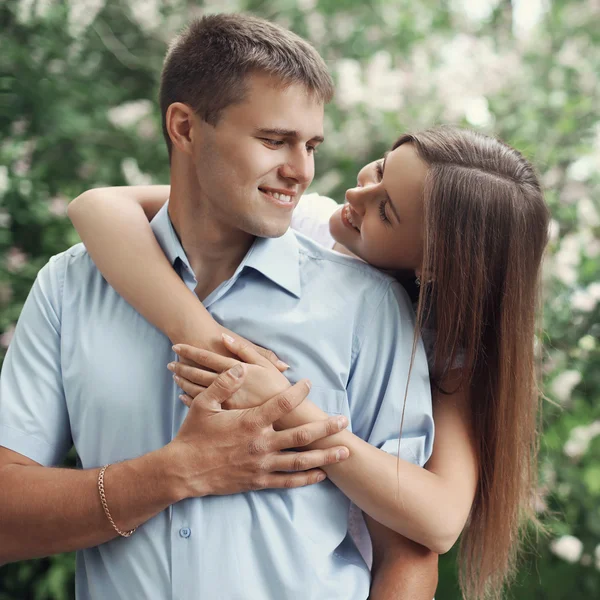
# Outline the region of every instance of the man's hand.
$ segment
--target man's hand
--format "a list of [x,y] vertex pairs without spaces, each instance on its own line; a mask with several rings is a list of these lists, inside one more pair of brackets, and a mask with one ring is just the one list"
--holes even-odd
[[346,447],[336,447],[325,450],[282,452],[284,450],[306,446],[317,440],[335,434],[348,425],[346,417],[334,417],[283,431],[275,431],[272,424],[296,408],[307,397],[310,387],[309,382],[304,380],[257,407],[243,410],[225,410],[222,405],[243,385],[248,366],[240,363],[228,371],[219,375],[211,385],[193,400],[187,402],[190,410],[177,436],[168,446],[183,477],[186,498],[208,495],[221,495],[268,488],[293,488],[320,482],[326,477],[319,467],[344,460],[349,454]]

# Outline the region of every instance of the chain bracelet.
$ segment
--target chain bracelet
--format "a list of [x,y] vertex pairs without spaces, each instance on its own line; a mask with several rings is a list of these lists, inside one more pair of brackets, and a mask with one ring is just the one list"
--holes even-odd
[[104,476],[105,472],[109,465],[104,465],[101,469],[99,473],[98,480],[98,489],[101,502],[104,511],[106,516],[113,528],[120,536],[125,538],[129,537],[136,531],[137,527],[125,532],[120,530],[115,523],[110,513],[106,499],[104,485]]

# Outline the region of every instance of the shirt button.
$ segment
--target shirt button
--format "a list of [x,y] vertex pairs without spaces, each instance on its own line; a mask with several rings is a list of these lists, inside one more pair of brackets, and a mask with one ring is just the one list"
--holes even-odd
[[179,534],[181,537],[186,539],[190,537],[191,533],[191,529],[186,527],[187,528],[182,528],[179,530]]

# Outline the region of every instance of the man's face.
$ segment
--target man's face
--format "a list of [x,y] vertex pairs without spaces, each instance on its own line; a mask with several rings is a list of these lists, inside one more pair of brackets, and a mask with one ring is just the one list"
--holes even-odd
[[293,210],[314,176],[314,150],[323,139],[323,104],[298,83],[283,88],[280,82],[266,75],[256,74],[248,78],[248,92],[245,100],[224,110],[217,125],[213,127],[196,117],[196,127],[200,134],[195,136],[193,157],[203,214],[214,221],[215,226],[224,231],[234,229],[254,236],[275,237],[283,235],[289,227]]

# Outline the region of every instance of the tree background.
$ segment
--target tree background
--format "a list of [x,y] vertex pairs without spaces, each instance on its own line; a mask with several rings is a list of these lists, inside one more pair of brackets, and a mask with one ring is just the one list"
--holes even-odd
[[[161,137],[156,97],[158,76],[168,41],[191,17],[208,12],[245,10],[278,22],[310,40],[324,56],[336,80],[337,97],[326,113],[326,144],[319,150],[314,190],[341,200],[364,163],[380,156],[401,132],[449,122],[496,134],[524,152],[539,168],[552,214],[551,241],[545,267],[544,358],[544,434],[540,459],[541,483],[535,504],[550,533],[529,542],[517,583],[507,596],[522,599],[600,598],[600,256],[600,0],[205,0],[0,0],[0,359],[10,342],[16,320],[36,274],[50,256],[79,241],[64,213],[69,200],[91,186],[168,182],[167,154]],[[0,567],[0,600],[64,600],[74,598],[72,554]],[[441,557],[438,599],[458,599],[453,552]]]

